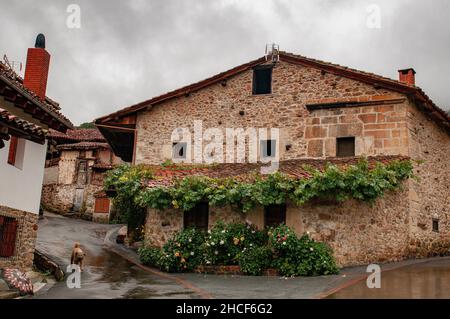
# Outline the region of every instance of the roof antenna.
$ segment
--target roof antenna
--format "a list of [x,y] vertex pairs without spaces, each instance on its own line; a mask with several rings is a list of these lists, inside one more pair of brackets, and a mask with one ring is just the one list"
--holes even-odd
[[16,61],[9,61],[9,60],[6,54],[4,54],[3,58],[4,62],[8,68],[11,76],[14,78],[17,76],[17,71],[20,72],[22,71],[22,62]]
[[270,44],[266,44],[265,51],[265,55],[266,61],[270,61],[274,63],[278,62],[279,60],[279,45],[274,43]]

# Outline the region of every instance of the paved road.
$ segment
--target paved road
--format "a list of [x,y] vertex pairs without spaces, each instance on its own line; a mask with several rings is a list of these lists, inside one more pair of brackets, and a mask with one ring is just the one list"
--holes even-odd
[[117,254],[104,249],[104,238],[108,231],[118,226],[97,224],[80,220],[70,219],[55,215],[46,214],[46,218],[39,223],[37,249],[51,257],[64,269],[70,263],[70,255],[73,243],[79,241],[87,254],[85,261],[86,266],[81,279],[81,288],[68,289],[65,282],[59,282],[53,286],[47,287],[38,292],[35,298],[153,298],[197,298],[196,292],[182,286],[175,281],[149,273],[129,262]]
[[82,288],[69,290],[64,282],[42,289],[35,298],[248,298],[252,299],[273,298],[354,298],[395,297],[394,292],[401,292],[399,287],[405,283],[409,283],[400,298],[418,297],[441,298],[449,297],[450,257],[425,260],[412,260],[382,265],[382,288],[377,290],[368,289],[365,283],[366,267],[355,267],[342,270],[340,275],[300,278],[231,276],[192,274],[168,274],[140,265],[134,252],[114,242],[117,226],[97,224],[80,220],[70,219],[55,215],[47,215],[46,219],[40,222],[38,236],[37,248],[65,267],[68,263],[72,246],[75,241],[80,242],[87,253],[85,270],[82,274]]

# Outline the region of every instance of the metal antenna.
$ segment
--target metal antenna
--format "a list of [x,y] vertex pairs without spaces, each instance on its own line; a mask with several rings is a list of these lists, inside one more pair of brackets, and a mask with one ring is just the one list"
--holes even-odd
[[270,61],[274,63],[278,62],[279,60],[279,45],[274,43],[270,44],[266,44],[265,53],[265,55],[266,61]]

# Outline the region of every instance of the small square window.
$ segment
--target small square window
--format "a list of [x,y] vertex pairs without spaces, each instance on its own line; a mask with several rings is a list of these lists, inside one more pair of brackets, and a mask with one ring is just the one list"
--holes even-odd
[[176,143],[173,143],[172,146],[172,153],[173,159],[185,159],[186,157],[187,147],[187,143],[185,142],[180,142]]
[[286,205],[268,205],[270,206],[266,206],[264,211],[265,213],[264,219],[264,223],[265,227],[276,227],[280,225],[281,224],[285,224],[286,222]]
[[336,156],[339,157],[350,157],[355,156],[355,137],[345,137],[341,138],[337,138],[336,141]]
[[184,213],[184,218],[183,222],[184,228],[195,228],[201,230],[208,230],[209,209],[209,205],[206,201],[198,204],[192,209]]
[[261,151],[261,156],[266,158],[269,157],[275,157],[276,153],[276,140],[261,140],[260,146],[261,148],[260,153]]
[[253,95],[266,94],[271,94],[272,92],[272,66],[262,66],[264,67],[260,67],[254,68],[253,73],[253,92],[252,90]]
[[439,220],[437,219],[433,219],[432,222],[432,230],[435,232],[439,232]]

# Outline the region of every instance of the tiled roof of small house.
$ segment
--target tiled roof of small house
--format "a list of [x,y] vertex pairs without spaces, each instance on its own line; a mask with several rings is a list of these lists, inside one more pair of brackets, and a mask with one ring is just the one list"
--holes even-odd
[[[231,177],[237,180],[251,182],[259,175],[262,164],[252,163],[225,163],[221,164],[201,165],[189,165],[185,164],[169,166],[153,165],[145,166],[153,170],[154,179],[148,180],[147,187],[170,186],[178,179],[182,179],[188,176],[203,176],[213,178],[224,178]],[[312,177],[307,168],[323,170],[327,163],[334,164],[341,168],[344,167],[357,164],[361,159],[360,157],[348,157],[346,158],[310,159],[300,159],[280,161],[278,171],[294,178],[300,179]],[[395,160],[405,160],[409,158],[405,156],[378,156],[374,157],[368,157],[369,168],[373,168],[378,163],[387,164]]]
[[[394,91],[406,94],[414,98],[414,100],[423,104],[423,110],[427,112],[433,120],[439,124],[445,126],[450,133],[450,116],[442,109],[435,104],[422,89],[414,85],[410,85],[396,80],[332,63],[314,59],[286,52],[280,51],[279,53],[280,61],[312,67],[323,71],[375,85],[381,86]],[[265,56],[238,66],[198,82],[183,87],[163,94],[131,106],[124,108],[95,120],[96,125],[107,122],[111,119],[118,118],[134,113],[170,99],[182,96],[199,90],[210,85],[226,80],[230,77],[252,68],[258,65],[266,62]]]
[[0,80],[17,92],[20,95],[25,97],[32,102],[45,113],[58,122],[66,128],[72,128],[73,126],[70,120],[63,115],[59,110],[60,110],[59,104],[47,97],[44,99],[42,99],[34,93],[34,92],[23,85],[23,79],[12,70],[6,65],[0,61]]
[[59,150],[84,150],[103,149],[108,149],[110,148],[109,144],[105,143],[97,142],[77,142],[79,143],[64,144],[58,145],[57,148]]
[[79,142],[83,141],[90,142],[106,142],[105,138],[102,135],[96,127],[92,129],[70,129],[65,133],[60,132],[52,129],[50,129],[47,136],[51,139],[63,142],[71,141],[74,142]]
[[35,124],[28,121],[22,119],[10,113],[6,110],[0,108],[0,121],[6,124],[14,129],[35,135],[35,136],[44,138],[47,131],[41,127]]

